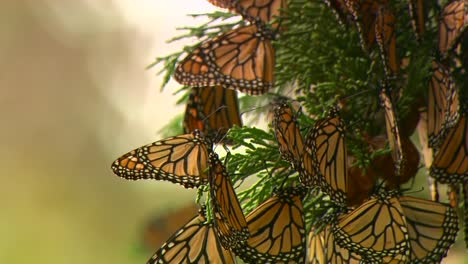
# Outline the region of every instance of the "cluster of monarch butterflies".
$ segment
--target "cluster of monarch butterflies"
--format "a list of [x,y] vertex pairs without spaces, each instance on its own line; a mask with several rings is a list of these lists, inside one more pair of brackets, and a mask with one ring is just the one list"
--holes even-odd
[[[286,0],[208,0],[213,4],[242,15],[246,24],[203,42],[177,65],[173,78],[180,83],[192,87],[183,123],[185,134],[164,139],[133,150],[116,160],[111,166],[115,174],[129,180],[147,179],[166,180],[189,188],[209,186],[209,210],[202,205],[198,214],[181,227],[154,255],[147,263],[236,263],[236,256],[249,263],[439,263],[456,239],[459,225],[454,201],[451,206],[437,202],[403,195],[398,187],[414,177],[419,168],[419,151],[410,139],[417,125],[408,127],[398,118],[395,105],[399,100],[397,91],[392,90],[391,81],[398,75],[401,64],[397,55],[395,22],[397,17],[392,11],[388,0],[324,0],[336,13],[342,23],[355,25],[360,34],[363,50],[370,51],[377,42],[385,76],[378,95],[385,121],[387,134],[368,138],[369,149],[384,149],[387,141],[392,152],[374,158],[366,171],[352,165],[355,158],[347,152],[345,123],[339,107],[331,108],[326,117],[317,120],[303,140],[296,112],[289,102],[283,101],[274,104],[272,125],[281,156],[299,174],[299,182],[287,187],[281,186],[267,199],[245,216],[226,168],[213,149],[214,142],[225,142],[225,135],[232,126],[242,126],[237,97],[237,91],[253,95],[265,94],[274,84],[275,52],[271,42],[284,29],[276,19],[287,6]],[[433,75],[429,83],[429,103],[427,107],[427,128],[428,146],[434,151],[434,159],[430,165],[430,173],[437,183],[450,183],[454,190],[461,184],[466,196],[468,192],[468,125],[466,119],[468,106],[459,100],[458,88],[451,78],[451,70],[446,62],[458,51],[459,39],[467,36],[468,12],[468,1],[459,0],[448,3],[442,11],[439,28],[439,52],[443,60],[433,62]],[[317,189],[326,194],[337,209],[333,215],[313,226],[308,234],[303,203]],[[411,0],[409,7],[417,37],[421,39],[425,31],[424,1]]]

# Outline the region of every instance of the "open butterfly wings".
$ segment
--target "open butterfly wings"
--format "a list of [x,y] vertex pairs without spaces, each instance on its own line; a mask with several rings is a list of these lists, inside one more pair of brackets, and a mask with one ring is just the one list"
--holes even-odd
[[446,254],[450,247],[455,241],[458,230],[458,219],[455,210],[448,206],[432,201],[402,195],[399,199],[407,223],[411,252],[410,259],[415,262],[420,263],[439,263]]
[[228,175],[225,167],[215,153],[210,153],[210,189],[211,201],[213,210],[216,229],[222,243],[225,248],[231,248],[240,242],[246,240],[249,236],[249,232],[246,220],[236,194],[232,185],[231,180]]
[[208,183],[208,149],[211,149],[211,144],[197,130],[189,134],[185,134],[169,138],[152,143],[136,149],[124,155],[115,161],[112,165],[112,169],[117,176],[130,180],[148,179],[165,180],[180,184],[187,188],[197,187]]
[[[305,172],[311,167],[315,167],[315,172],[307,172],[310,178],[316,177],[323,191],[329,195],[333,201],[339,204],[347,204],[347,199],[346,194],[348,186],[347,150],[345,144],[344,125],[340,117],[337,109],[332,109],[328,117],[319,121],[315,124],[314,129],[310,131],[306,139],[305,151],[304,156],[308,156],[312,157],[313,166],[303,164]],[[308,161],[307,159],[303,162],[310,162],[310,157]],[[310,180],[313,182],[316,180]]]
[[350,213],[340,217],[338,223],[333,225],[333,231],[336,240],[340,246],[352,251],[368,259],[379,259],[384,257],[400,255],[409,256],[409,238],[406,219],[404,217],[402,208],[396,197],[392,195],[380,195],[373,197]]
[[215,231],[212,223],[206,223],[205,213],[202,209],[198,215],[187,223],[170,238],[167,241],[154,255],[148,262],[148,264],[165,263],[211,263],[226,264],[235,263],[235,258],[232,252],[223,248]]
[[444,7],[440,16],[439,27],[439,49],[440,53],[444,56],[453,48],[456,41],[462,31],[465,30],[468,25],[468,0],[456,0],[449,3]]
[[270,40],[272,36],[264,30],[254,25],[239,27],[215,38],[202,43],[200,47],[196,49],[190,54],[177,66],[174,77],[179,83],[190,86],[221,86],[225,88],[235,89],[252,95],[263,94],[273,86],[275,58],[274,51]]
[[197,129],[214,141],[217,142],[223,138],[229,129],[235,125],[241,127],[242,125],[242,121],[239,112],[238,100],[236,91],[216,86],[218,87],[196,87],[192,88],[186,108],[184,120],[184,131],[188,133]]
[[261,204],[247,216],[247,220],[250,236],[244,243],[239,244],[233,249],[240,258],[249,263],[276,263],[281,262],[292,263],[303,263],[305,255],[305,225],[303,216],[302,193],[302,189],[286,189],[279,192]]

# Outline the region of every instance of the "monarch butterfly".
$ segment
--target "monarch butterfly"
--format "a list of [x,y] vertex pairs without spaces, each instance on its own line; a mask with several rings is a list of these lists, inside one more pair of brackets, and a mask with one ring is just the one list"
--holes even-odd
[[439,183],[449,183],[453,184],[458,183],[463,183],[468,181],[468,125],[466,117],[466,113],[463,113],[456,125],[450,129],[440,148],[436,153],[430,169],[430,173]]
[[[233,11],[242,15],[246,19],[250,21],[256,22],[260,22],[265,24],[271,22],[275,17],[279,17],[281,9],[285,9],[287,6],[287,0],[207,0],[211,3],[222,8],[228,8]],[[272,25],[277,28],[277,25]]]
[[256,25],[249,25],[236,28],[213,39],[208,40],[202,43],[200,47],[196,49],[183,60],[180,62],[175,71],[174,78],[180,83],[184,85],[200,87],[221,85],[224,88],[234,89],[254,95],[263,94],[273,86],[275,58],[275,53],[271,43],[272,35]]
[[415,263],[439,263],[454,242],[456,238],[458,230],[458,219],[455,210],[449,206],[439,203],[423,199],[407,196],[400,196],[398,199],[406,219],[411,251],[410,260]]
[[439,50],[443,57],[453,48],[456,41],[460,34],[468,24],[468,4],[466,0],[454,0],[446,5],[443,9],[441,14],[439,24]]
[[436,149],[440,146],[447,133],[449,128],[453,126],[458,118],[459,103],[458,94],[456,90],[454,81],[452,79],[449,70],[443,65],[436,61],[432,61],[433,74],[429,83],[428,104],[427,130],[429,141],[429,146]]
[[363,49],[368,52],[373,47],[376,38],[375,33],[375,27],[376,15],[378,11],[380,1],[368,0],[346,0],[345,3],[348,9],[352,15],[354,21],[360,35],[361,45]]
[[282,102],[275,104],[274,109],[273,125],[274,131],[275,136],[279,145],[279,150],[283,158],[284,159],[292,163],[295,169],[299,171],[304,146],[302,137],[300,133],[299,123],[297,121],[296,115],[291,107],[285,102]]
[[237,92],[233,90],[227,89],[218,86],[216,87],[196,87],[192,88],[187,105],[183,124],[185,133],[189,133],[197,128],[200,131],[216,142],[220,141],[231,127],[235,125],[242,126],[242,121],[240,116],[237,96]]
[[[348,187],[347,162],[347,152],[344,134],[345,130],[343,122],[339,114],[337,109],[333,108],[327,117],[316,122],[315,126],[308,134],[306,138],[306,142],[304,154],[303,168],[309,179],[316,173],[318,180],[310,180],[311,181],[318,181],[323,191],[329,195],[335,203],[346,205],[346,192]],[[314,167],[314,171],[310,171],[311,167]],[[308,163],[313,162],[313,166]],[[312,157],[311,159],[306,156]]]
[[403,214],[403,210],[394,192],[385,194],[380,194],[373,196],[367,201],[351,212],[340,217],[337,223],[333,224],[333,232],[336,240],[339,245],[368,259],[379,259],[384,257],[400,255],[409,256],[409,237],[407,227],[407,222]]
[[322,263],[339,264],[344,263],[357,264],[361,263],[362,257],[359,255],[350,251],[347,249],[342,247],[337,243],[335,241],[331,226],[327,225],[320,233],[316,233],[313,229],[309,235],[309,242],[308,249],[309,249],[307,257],[306,264],[324,264]]
[[408,1],[409,5],[409,11],[411,19],[411,23],[414,30],[418,39],[421,39],[425,31],[426,11],[425,12],[424,0],[410,0]]
[[396,19],[392,11],[386,6],[380,5],[376,14],[375,29],[375,35],[380,51],[381,57],[383,62],[385,73],[387,77],[391,77],[397,74],[399,70],[399,64],[396,46],[396,35],[395,33]]
[[223,248],[214,230],[212,223],[206,223],[205,213],[202,208],[197,216],[196,216],[186,224],[169,239],[153,256],[148,262],[148,264],[165,263],[216,263],[220,264],[229,263],[235,263],[235,258],[232,252]]
[[347,25],[349,25],[352,19],[351,16],[350,12],[347,7],[346,3],[346,0],[323,0],[327,5],[335,14],[335,15],[340,23]]
[[207,173],[208,163],[208,154],[211,149],[211,142],[205,138],[197,129],[191,133],[172,137],[149,144],[133,150],[119,158],[111,166],[115,174],[129,180],[149,179],[162,180],[167,180],[182,185],[186,188],[191,188],[200,186],[208,183],[208,177]]
[[[384,109],[388,142],[392,151],[392,156],[395,166],[395,174],[398,178],[402,177],[405,173],[407,169],[407,151],[403,150],[404,146],[403,145],[399,127],[398,123],[399,123],[396,115],[396,111],[389,93],[386,88],[383,88],[380,93],[381,103]],[[401,179],[395,179],[401,183]]]
[[215,227],[220,238],[221,243],[225,248],[230,249],[240,242],[246,240],[249,236],[249,232],[244,214],[241,207],[225,167],[215,153],[210,153],[210,187],[211,201],[214,213]]
[[303,207],[301,198],[303,190],[288,188],[280,191],[264,202],[251,212],[247,217],[247,221],[251,237],[234,248],[235,254],[248,263],[276,263],[280,262],[295,263],[303,263],[305,250],[305,228],[303,212]]

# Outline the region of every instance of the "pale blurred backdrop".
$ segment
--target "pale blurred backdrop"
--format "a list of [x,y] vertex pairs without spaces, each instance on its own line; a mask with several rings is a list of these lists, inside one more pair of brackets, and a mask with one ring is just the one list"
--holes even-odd
[[1,182],[0,187],[0,263],[45,263],[50,264],[77,263],[145,263],[151,254],[141,248],[142,229],[150,217],[171,207],[183,206],[194,199],[194,192],[166,182],[129,182],[114,176],[110,169],[111,162],[120,155],[136,147],[159,139],[158,131],[176,114],[181,114],[185,109],[174,107],[176,97],[170,96],[180,86],[173,82],[164,92],[160,93],[161,78],[155,75],[157,69],[145,70],[155,57],[179,50],[183,43],[169,45],[164,42],[176,33],[176,27],[195,23],[185,14],[211,11],[215,8],[203,0],[132,0],[72,1],[2,0],[0,4],[0,114],[2,125],[0,131],[1,146],[0,151]]
[[[129,182],[111,174],[110,163],[120,155],[134,148],[161,138],[158,132],[175,115],[183,113],[183,107],[174,107],[176,99],[172,94],[180,86],[173,82],[160,93],[161,76],[155,76],[157,69],[144,70],[157,57],[178,51],[184,43],[166,44],[166,40],[177,34],[175,27],[199,23],[185,14],[209,12],[216,9],[204,0],[83,0],[77,1],[47,0],[2,0],[0,6],[0,113],[2,125],[0,132],[1,145],[0,152],[0,263],[76,264],[105,263],[121,264],[146,262],[156,248],[146,249],[142,241],[145,228],[153,216],[175,212],[177,208],[187,208],[186,214],[193,214],[194,192],[170,183],[151,181]],[[463,263],[463,254],[456,251],[450,254],[456,256],[444,263]],[[185,222],[190,215],[173,214],[173,219]],[[168,223],[159,223],[164,229]]]

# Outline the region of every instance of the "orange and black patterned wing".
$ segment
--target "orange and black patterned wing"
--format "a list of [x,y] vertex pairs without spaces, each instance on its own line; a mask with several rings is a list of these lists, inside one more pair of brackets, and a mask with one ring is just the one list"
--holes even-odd
[[347,205],[348,172],[347,163],[347,149],[345,143],[345,129],[344,124],[339,114],[337,109],[332,109],[327,117],[316,122],[314,129],[310,131],[306,139],[305,152],[312,157],[315,168],[316,177],[323,191],[329,195],[335,203]]
[[384,67],[385,73],[387,77],[394,77],[398,73],[400,65],[397,52],[396,43],[396,20],[395,16],[388,6],[382,5],[378,8],[377,16],[376,14],[375,31],[376,40],[380,50],[381,57]]
[[456,41],[462,32],[468,25],[468,0],[456,0],[450,2],[444,7],[440,16],[439,27],[439,52],[444,56],[453,48]]
[[210,3],[221,8],[231,8],[235,0],[208,0]]
[[321,264],[325,263],[334,264],[344,264],[342,263],[358,264],[362,262],[362,257],[352,252],[347,249],[342,247],[336,242],[330,225],[327,225],[320,233],[316,234],[314,229],[311,231],[309,235],[308,253],[306,261],[306,264]]
[[215,231],[212,223],[206,223],[205,213],[202,209],[198,216],[197,216],[191,220],[175,233],[154,255],[146,264],[153,264],[204,263],[227,263],[225,264],[235,263],[235,258],[232,252],[223,248]]
[[[275,18],[280,17],[281,10],[287,8],[287,0],[238,0],[234,2],[234,9],[239,13],[246,19],[252,21],[260,22],[264,24],[270,23]],[[273,25],[273,27],[277,28],[277,25]]]
[[464,183],[468,181],[468,128],[467,115],[465,111],[460,117],[457,124],[449,130],[440,148],[436,153],[430,169],[431,176],[441,183],[450,183],[454,184],[459,183]]
[[376,38],[375,33],[375,27],[376,17],[379,7],[379,2],[372,0],[345,0],[346,5],[348,9],[351,13],[354,20],[357,28],[360,35],[361,45],[363,49],[367,52],[369,52],[373,46]]
[[323,0],[327,5],[335,14],[339,22],[345,25],[349,25],[352,21],[351,13],[346,4],[346,0]]
[[349,213],[340,217],[337,223],[333,224],[333,233],[335,237],[335,241],[342,247],[362,256],[367,259],[379,259],[383,257],[403,255],[401,257],[409,256],[410,252],[407,224],[403,210],[395,194],[391,193],[387,194],[381,194],[373,197]]
[[302,136],[300,133],[299,123],[298,123],[296,118],[296,114],[289,104],[285,102],[280,102],[274,106],[274,110],[273,127],[275,136],[279,145],[279,150],[283,158],[284,159],[292,163],[296,170],[299,170],[304,147]]
[[407,222],[408,231],[410,242],[411,253],[410,257],[411,263],[440,263],[442,259],[446,256],[447,252],[455,241],[458,230],[458,218],[455,210],[449,206],[436,202],[408,196],[402,196],[398,199],[400,203]]
[[197,187],[208,183],[208,154],[211,147],[211,143],[205,139],[199,131],[196,130],[191,133],[172,137],[149,144],[136,149],[124,155],[116,160],[112,165],[112,169],[117,176],[130,180],[149,179],[162,180],[166,180],[180,184],[187,188]]
[[228,130],[235,125],[240,127],[242,125],[242,121],[239,112],[238,100],[236,91],[219,87],[194,87],[190,94],[185,113],[184,122],[184,129],[185,133],[189,133],[194,130],[197,129],[201,131],[215,142],[219,142],[219,140],[223,139]]
[[[267,24],[273,21],[273,19],[278,18],[282,9],[287,9],[287,0],[207,0],[211,3],[216,6],[223,8],[227,8],[236,13],[240,14],[247,20],[258,23],[263,24]],[[277,25],[273,25],[273,27],[277,28]]]
[[248,227],[251,235],[248,240],[234,248],[234,252],[247,263],[277,263],[281,262],[290,263],[303,263],[305,256],[305,225],[304,221],[302,199],[303,189],[286,189],[274,194],[271,198],[261,204],[247,216]]
[[270,40],[272,36],[268,33],[255,25],[248,25],[234,29],[213,39],[208,40],[203,43],[183,60],[178,65],[175,72],[174,77],[178,82],[184,85],[199,87],[214,86],[238,90],[253,95],[262,94],[266,92],[273,86],[274,76],[275,53]]
[[420,40],[422,37],[425,31],[426,13],[424,2],[424,0],[408,0],[409,7],[409,11],[411,19],[412,26],[416,34],[418,40]]
[[433,73],[429,83],[428,102],[428,115],[427,117],[428,121],[427,129],[429,142],[429,146],[435,149],[439,148],[449,129],[451,127],[455,124],[459,116],[458,112],[459,110],[459,103],[458,94],[454,82],[451,77],[450,72],[446,67],[437,61],[433,61],[432,65]]
[[406,163],[407,162],[405,154],[407,154],[403,150],[401,134],[399,129],[397,116],[395,107],[388,90],[383,89],[380,93],[381,104],[384,109],[386,124],[387,137],[390,147],[392,151],[392,157],[395,165],[396,177],[400,177],[400,176],[405,169]]
[[228,174],[227,173],[226,168],[215,153],[210,153],[210,186],[211,202],[214,214],[215,226],[221,242],[224,247],[229,249],[232,248],[249,237],[249,231],[247,226],[247,222]]

